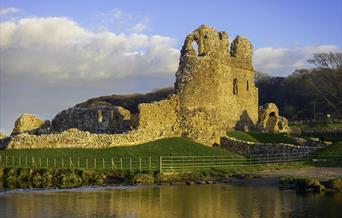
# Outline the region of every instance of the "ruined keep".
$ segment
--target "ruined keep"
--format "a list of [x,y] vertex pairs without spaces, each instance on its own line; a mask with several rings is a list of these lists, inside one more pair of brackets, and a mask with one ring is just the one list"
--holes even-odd
[[230,44],[227,32],[218,32],[214,29],[206,25],[203,25],[187,36],[181,52],[180,62],[176,77],[175,89],[179,99],[178,117],[183,135],[196,139],[207,144],[219,143],[219,138],[224,135],[227,130],[237,129],[246,130],[255,127],[258,120],[258,91],[254,83],[254,72],[252,64],[252,53],[253,49],[251,43],[246,38],[238,36]]
[[218,32],[213,28],[206,25],[202,25],[187,36],[181,51],[179,67],[176,73],[175,93],[163,100],[139,104],[137,112],[133,113],[124,108],[113,105],[113,107],[105,106],[90,107],[86,109],[76,106],[61,112],[52,120],[51,134],[39,135],[33,135],[23,134],[13,137],[8,147],[13,148],[52,147],[86,147],[91,146],[104,147],[139,144],[165,137],[185,136],[207,145],[220,144],[220,138],[226,135],[226,131],[237,129],[244,131],[257,128],[258,116],[258,91],[254,83],[254,72],[252,64],[252,45],[245,37],[237,36],[231,43],[226,32]]

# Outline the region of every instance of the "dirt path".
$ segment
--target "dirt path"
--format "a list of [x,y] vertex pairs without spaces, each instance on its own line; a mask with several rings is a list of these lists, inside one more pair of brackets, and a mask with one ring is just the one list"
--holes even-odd
[[314,167],[306,167],[308,168],[292,169],[282,169],[280,170],[264,171],[257,174],[263,177],[275,177],[287,175],[288,176],[295,176],[312,177],[320,179],[330,179],[340,177],[342,177],[342,168]]

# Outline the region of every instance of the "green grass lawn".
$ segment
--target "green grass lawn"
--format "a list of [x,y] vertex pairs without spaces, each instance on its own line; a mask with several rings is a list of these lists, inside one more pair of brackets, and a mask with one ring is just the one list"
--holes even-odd
[[155,158],[161,156],[190,156],[188,155],[197,156],[213,156],[217,155],[222,156],[238,156],[238,155],[228,151],[209,147],[199,143],[197,143],[190,139],[179,137],[177,138],[168,138],[155,141],[134,146],[124,146],[108,148],[96,149],[72,148],[40,149],[17,149],[1,150],[0,155],[5,156],[5,155],[12,156],[12,155],[19,156],[63,157],[76,156],[86,158],[104,158],[147,157],[151,156]]
[[342,156],[342,141],[339,141],[325,148],[319,150],[314,154],[318,154],[322,157],[337,156]]
[[267,133],[251,132],[231,131],[233,132],[227,132],[227,136],[240,140],[245,141],[251,142],[266,143],[280,143],[297,144],[296,140],[292,138],[282,134]]

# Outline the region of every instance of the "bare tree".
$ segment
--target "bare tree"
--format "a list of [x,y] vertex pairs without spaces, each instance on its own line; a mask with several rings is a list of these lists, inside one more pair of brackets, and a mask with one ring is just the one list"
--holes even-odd
[[320,53],[314,54],[313,58],[308,60],[308,62],[312,64],[317,68],[321,69],[336,70],[342,70],[342,53],[336,53],[330,52],[328,53]]
[[331,53],[319,53],[314,55],[313,58],[307,61],[315,66],[310,77],[310,85],[315,94],[324,101],[330,106],[338,113],[342,113],[342,53],[335,53],[329,52]]

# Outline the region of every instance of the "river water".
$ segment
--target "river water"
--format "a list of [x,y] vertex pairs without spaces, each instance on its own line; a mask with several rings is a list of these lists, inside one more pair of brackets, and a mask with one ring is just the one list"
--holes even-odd
[[104,217],[127,218],[167,218],[171,217],[180,218],[191,218],[252,217],[268,217],[272,218],[283,217],[342,217],[342,194],[297,194],[293,191],[281,191],[276,187],[214,184],[210,185],[200,185],[148,186],[107,188],[103,189],[96,188],[52,191],[16,191],[0,193],[0,217],[46,218],[51,217]]

